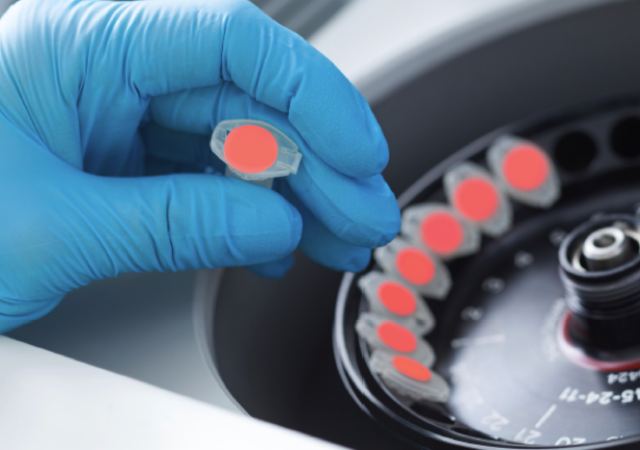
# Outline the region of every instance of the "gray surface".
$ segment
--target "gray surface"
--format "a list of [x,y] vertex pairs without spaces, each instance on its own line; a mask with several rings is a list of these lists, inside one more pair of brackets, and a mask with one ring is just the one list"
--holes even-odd
[[201,314],[210,314],[221,271],[190,271],[181,273],[124,274],[117,278],[95,282],[68,295],[57,309],[42,319],[9,333],[10,337],[51,351],[203,401],[236,411],[240,409],[219,383],[214,367],[208,338],[213,331],[205,325],[212,322]]
[[250,0],[276,21],[306,38],[310,36],[324,24],[345,5],[352,0]]
[[384,0],[359,0],[352,2],[310,38],[311,43],[332,60],[356,86],[371,104],[376,104],[393,94],[400,87],[464,53],[472,51],[519,30],[530,28],[557,17],[565,16],[600,5],[622,2],[629,0],[406,0],[400,2]]
[[220,449],[299,450],[341,450],[327,443],[234,413],[143,383],[22,343],[0,335],[0,447],[4,450],[86,450],[90,449],[145,450],[216,450]]
[[5,11],[14,1],[15,0],[0,0],[0,15],[2,15]]

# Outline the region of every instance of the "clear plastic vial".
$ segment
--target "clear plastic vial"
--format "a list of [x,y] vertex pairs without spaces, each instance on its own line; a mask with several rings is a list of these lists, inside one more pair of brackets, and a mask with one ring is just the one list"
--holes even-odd
[[213,132],[210,144],[212,151],[223,161],[227,164],[227,168],[235,177],[252,182],[265,180],[297,173],[302,156],[296,144],[281,131],[269,124],[261,121],[244,119],[228,120],[218,123]]
[[492,237],[496,237],[502,235],[510,228],[512,220],[512,211],[511,206],[502,190],[488,172],[483,168],[471,162],[464,162],[455,166],[445,174],[443,180],[445,192],[450,203],[462,217],[477,226],[486,234]]
[[560,182],[553,163],[544,150],[533,142],[514,136],[506,135],[497,139],[492,145],[487,154],[487,162],[495,175],[499,185],[513,198],[528,205],[540,208],[549,208],[560,198]]
[[433,314],[421,296],[412,288],[404,284],[397,279],[381,272],[373,271],[358,279],[358,284],[368,303],[370,311],[380,317],[390,319],[410,329],[418,335],[424,335],[430,332],[435,326],[436,322]]
[[423,203],[406,208],[402,217],[402,233],[412,243],[422,248],[428,249],[444,260],[470,255],[477,252],[480,247],[480,230],[470,222],[464,219],[452,208],[447,205],[435,203]]
[[434,364],[436,359],[435,352],[428,342],[419,337],[411,330],[392,320],[379,317],[369,312],[365,312],[360,315],[356,324],[356,331],[372,348],[395,352],[412,358],[428,368],[431,368]]
[[401,281],[426,297],[439,300],[444,300],[450,290],[452,283],[448,269],[436,256],[424,250],[410,244],[401,237],[397,237],[388,244],[374,251],[374,258],[387,274]]
[[410,402],[446,402],[450,394],[450,389],[446,381],[438,374],[412,358],[394,353],[375,349],[369,362],[372,370],[378,374],[388,389],[401,398],[406,399]]

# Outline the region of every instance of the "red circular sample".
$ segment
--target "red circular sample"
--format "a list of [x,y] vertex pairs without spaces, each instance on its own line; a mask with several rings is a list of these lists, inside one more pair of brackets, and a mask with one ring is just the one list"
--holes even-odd
[[503,160],[503,173],[506,180],[511,186],[519,190],[530,191],[538,188],[544,183],[548,176],[549,168],[547,160],[540,150],[531,146],[520,146],[510,151]]
[[438,253],[445,254],[452,253],[462,244],[464,235],[463,228],[457,219],[450,214],[445,212],[437,212],[430,215],[423,220],[420,231],[423,241],[429,248]]
[[414,284],[421,285],[429,283],[435,277],[435,265],[429,256],[415,248],[407,247],[399,251],[396,256],[396,264],[398,272],[408,281]]
[[404,356],[395,356],[392,360],[393,366],[401,373],[406,376],[416,380],[425,382],[431,379],[431,372],[428,368],[411,358]]
[[383,305],[391,312],[398,315],[405,316],[414,313],[417,307],[417,302],[412,292],[407,287],[395,282],[388,281],[380,284],[377,291],[378,296]]
[[266,129],[255,125],[243,125],[232,130],[226,138],[224,146],[224,154],[226,161],[232,168],[245,173],[258,173],[266,170],[273,165],[277,158],[278,154],[278,147],[277,142],[273,135]]
[[377,327],[377,334],[381,341],[394,350],[407,353],[412,352],[417,348],[417,340],[411,331],[400,325],[390,321],[385,321]]
[[489,182],[480,178],[468,178],[460,183],[457,187],[453,196],[453,203],[457,210],[465,217],[470,220],[477,221],[483,221],[488,219],[495,214],[499,205],[499,198],[495,187]]

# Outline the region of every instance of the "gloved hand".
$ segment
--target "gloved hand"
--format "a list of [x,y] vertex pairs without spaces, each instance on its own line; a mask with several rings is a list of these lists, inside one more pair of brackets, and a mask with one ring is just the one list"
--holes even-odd
[[[92,281],[126,272],[178,270],[252,264],[255,271],[270,276],[281,276],[293,262],[290,253],[299,245],[312,259],[335,269],[356,271],[368,264],[371,248],[385,244],[397,234],[400,222],[396,200],[380,174],[388,159],[388,148],[380,128],[364,99],[332,64],[297,35],[279,26],[247,1],[198,0],[127,2],[83,0],[21,0],[0,19],[0,300],[0,333],[45,315],[58,304],[67,292]],[[217,122],[237,118],[258,119],[272,124],[296,141],[304,156],[298,174],[278,183],[277,192],[223,176],[207,142]],[[151,176],[142,175],[172,172],[202,172]]]

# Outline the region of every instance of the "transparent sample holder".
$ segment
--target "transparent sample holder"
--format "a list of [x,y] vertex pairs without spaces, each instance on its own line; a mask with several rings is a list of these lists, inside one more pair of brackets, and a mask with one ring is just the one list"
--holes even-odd
[[[237,178],[249,181],[262,181],[278,177],[282,177],[297,173],[298,168],[301,161],[302,155],[299,151],[298,147],[292,140],[279,130],[271,125],[261,121],[245,119],[240,119],[236,120],[228,120],[218,123],[213,132],[212,137],[210,142],[210,146],[214,154],[227,164],[227,170]],[[256,172],[250,172],[239,170],[238,166],[234,167],[233,161],[229,161],[228,155],[225,154],[225,144],[230,134],[234,131],[245,126],[252,126],[259,127],[269,132],[277,145],[277,153],[271,165],[263,170]],[[250,159],[251,153],[246,157]]]

